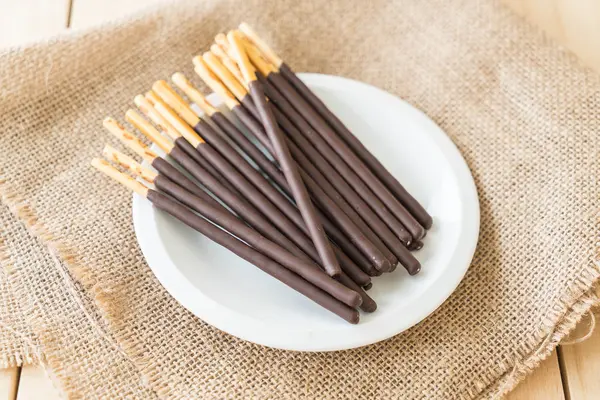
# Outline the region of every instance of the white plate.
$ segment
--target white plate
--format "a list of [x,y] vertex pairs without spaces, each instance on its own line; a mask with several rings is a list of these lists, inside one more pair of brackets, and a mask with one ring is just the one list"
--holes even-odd
[[439,127],[421,112],[402,100],[377,88],[344,78],[314,74],[301,74],[302,78],[421,203],[433,217],[434,225],[426,237],[424,248],[415,254],[422,264],[422,272],[411,278],[400,265],[395,272],[373,279],[375,286],[368,292],[378,303],[378,310],[371,314],[362,313],[359,325],[351,325],[169,216],[153,208],[149,202],[135,194],[133,204],[133,215],[135,230],[140,247],[153,273],[172,296],[199,318],[221,330],[248,341],[275,348],[303,351],[328,351],[348,349],[375,343],[400,333],[424,319],[445,301],[458,285],[468,268],[475,250],[479,228],[479,205],[473,178],[459,151]]

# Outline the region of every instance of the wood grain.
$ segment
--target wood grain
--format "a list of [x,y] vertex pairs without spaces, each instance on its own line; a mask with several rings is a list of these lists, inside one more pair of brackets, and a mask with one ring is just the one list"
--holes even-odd
[[600,0],[501,0],[520,15],[543,30],[551,37],[575,53],[587,65],[600,72]]
[[561,379],[561,375],[557,355],[554,351],[549,358],[543,361],[539,367],[521,383],[517,386],[518,387],[505,398],[508,400],[565,400]]
[[41,40],[65,30],[67,24],[69,4],[69,0],[0,0],[0,47],[5,47],[19,45],[37,40]]
[[48,377],[42,367],[36,366],[27,366],[22,368],[21,377],[18,391],[17,400],[57,400],[61,399],[60,392],[54,387],[52,382]]
[[[600,398],[600,330],[597,322],[593,336],[589,339],[579,344],[561,346],[560,351],[560,360],[562,367],[563,377],[568,395],[570,400],[596,400]],[[578,327],[575,334],[570,335],[577,337],[583,335],[588,330],[589,319],[584,319]],[[600,317],[596,317],[598,321]]]
[[16,398],[19,381],[20,368],[14,367],[15,368],[0,369],[0,398],[8,398],[8,400],[13,400]]
[[[22,45],[34,41],[46,39],[67,29],[69,16],[70,0],[0,0],[0,48],[4,47]],[[29,371],[36,371],[35,374],[43,373],[43,369],[36,367],[27,367],[23,369],[19,367],[0,370],[0,399],[7,399],[11,400],[27,398],[23,396],[22,386],[29,386],[28,377]],[[36,382],[31,382],[42,389],[28,399],[60,399],[56,390],[52,393],[43,389],[52,384],[46,379],[40,384]]]

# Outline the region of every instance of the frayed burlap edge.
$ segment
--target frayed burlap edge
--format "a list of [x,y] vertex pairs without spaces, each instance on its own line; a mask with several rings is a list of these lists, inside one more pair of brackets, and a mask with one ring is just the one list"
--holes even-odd
[[[515,356],[511,366],[486,371],[459,395],[460,399],[497,398],[511,391],[545,359],[576,326],[583,316],[589,312],[593,306],[600,304],[600,296],[595,292],[600,275],[600,216],[596,228],[599,239],[596,243],[594,264],[584,268],[578,279],[569,286],[566,294],[546,318],[540,334],[523,344],[525,351],[515,350]],[[64,262],[74,276],[91,295],[108,325],[114,326],[114,321],[111,317],[115,311],[109,291],[103,291],[101,285],[92,280],[89,268],[82,263],[75,250],[70,248],[62,237],[50,231],[28,203],[9,184],[0,173],[0,199],[25,225],[30,232],[49,248],[50,252]],[[61,366],[50,362],[51,373],[62,383],[69,378],[61,372]],[[132,341],[123,338],[121,345],[126,349],[135,353],[137,348]],[[42,340],[51,338],[39,338]]]
[[568,311],[563,314],[558,323],[554,326],[552,330],[539,344],[537,349],[522,359],[515,358],[515,367],[510,371],[495,378],[497,381],[490,384],[486,387],[482,387],[481,398],[495,399],[505,395],[512,390],[540,365],[540,363],[549,357],[562,340],[568,336],[575,328],[584,316],[591,312],[593,307],[600,305],[600,295],[597,293],[600,288],[598,285],[598,279],[600,275],[596,275],[595,279],[591,281],[589,290],[577,298],[572,299],[575,300],[570,306]]
[[[484,374],[481,380],[475,381],[460,399],[472,399],[477,397],[487,399],[495,399],[504,396],[513,390],[541,364],[544,360],[548,358],[557,347],[576,327],[585,315],[592,312],[594,307],[600,307],[600,209],[599,207],[596,220],[596,234],[597,240],[593,251],[595,255],[593,263],[588,267],[583,269],[581,276],[567,288],[570,295],[563,297],[558,305],[545,320],[545,324],[539,337],[535,338],[525,344],[528,349],[525,354],[516,354],[513,367],[509,370],[501,369]],[[508,12],[518,17],[526,26],[531,23],[521,15],[517,15],[503,3],[502,7]],[[554,38],[549,35],[543,30],[539,30],[541,35],[554,42]],[[567,52],[571,53],[568,49],[564,48]]]
[[[572,332],[584,316],[591,312],[594,307],[600,306],[600,209],[599,207],[596,228],[597,242],[594,251],[595,257],[594,262],[570,288],[574,294],[567,299],[563,299],[561,306],[565,308],[564,314],[557,310],[547,318],[547,322],[556,317],[557,323],[546,325],[547,333],[537,340],[533,342],[532,349],[520,360],[516,358],[515,366],[509,371],[501,372],[497,381],[487,380],[475,385],[482,387],[481,394],[482,398],[496,398],[505,395],[511,391],[541,364],[541,362],[548,358],[560,343],[564,339]],[[528,25],[531,23],[521,15],[515,14],[513,10],[502,4],[503,8],[512,14],[516,15],[523,23]],[[539,29],[540,34],[552,42],[556,39],[543,30]]]
[[[511,370],[502,372],[492,379],[486,379],[474,383],[482,398],[497,398],[505,395],[512,390],[540,365],[569,334],[573,331],[584,316],[591,312],[593,308],[600,305],[600,215],[596,221],[596,233],[597,237],[594,261],[588,268],[584,268],[579,278],[568,287],[568,295],[564,295],[559,304],[545,320],[545,325],[542,332],[547,332],[529,344],[530,349],[526,354],[515,357],[515,364]],[[476,395],[468,391],[473,399]]]
[[[87,277],[89,271],[78,259],[75,252],[68,246],[64,244],[64,240],[58,235],[53,234],[39,219],[34,211],[25,199],[16,192],[8,183],[0,170],[0,204],[5,205],[17,219],[22,222],[27,231],[45,247],[57,262],[63,262],[73,275],[92,295],[95,303],[102,292],[97,285],[93,285]],[[65,398],[82,398],[86,395],[69,383],[70,380],[63,365],[50,354],[43,354],[40,349],[39,354],[32,354],[30,359],[41,366],[57,391],[63,394]],[[0,241],[0,263],[9,273],[14,270],[10,261],[11,256],[6,247]],[[113,348],[121,353],[129,362],[133,363],[124,351],[110,338],[102,331],[102,327],[90,320],[102,337],[110,342]],[[37,338],[43,347],[52,345],[54,341],[51,333],[38,334]],[[43,327],[43,321],[32,317],[30,321],[35,332],[41,332]],[[17,289],[14,294],[18,297],[24,294]]]
[[[30,343],[30,339],[10,326],[6,324],[0,319],[0,327],[9,332],[22,343],[21,350],[15,350],[10,354],[3,354],[0,358],[0,369],[4,369],[30,365],[38,365],[44,363],[44,355],[39,351],[39,347],[34,343]],[[9,251],[2,238],[0,238],[0,267],[7,276],[13,272],[14,268]],[[14,287],[10,289],[14,292]]]

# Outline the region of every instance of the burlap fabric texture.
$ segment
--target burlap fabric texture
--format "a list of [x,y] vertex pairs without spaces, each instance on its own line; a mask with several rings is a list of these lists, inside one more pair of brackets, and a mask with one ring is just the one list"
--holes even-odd
[[13,285],[10,284],[8,275],[13,272],[12,265],[6,245],[3,240],[0,244],[0,288],[0,368],[6,368],[24,365],[37,364],[40,360],[37,343],[29,325],[25,319],[25,315],[18,300],[18,296],[15,295]]
[[[464,0],[392,1],[349,2],[338,0],[280,1],[210,0],[167,4],[139,17],[4,54],[0,58],[0,149],[1,193],[4,206],[16,211],[26,206],[26,214],[12,213],[25,231],[32,233],[40,259],[18,246],[18,239],[32,236],[14,236],[21,289],[29,294],[27,307],[44,310],[29,318],[58,385],[74,397],[148,397],[152,392],[163,398],[247,399],[498,398],[541,361],[598,299],[591,289],[598,276],[598,204],[600,79],[579,66],[572,55],[557,47],[493,1]],[[475,177],[481,204],[481,231],[476,255],[464,280],[448,301],[421,324],[385,342],[349,351],[314,354],[279,351],[249,344],[207,326],[178,305],[157,282],[143,260],[132,231],[129,193],[90,169],[89,162],[109,139],[100,125],[104,116],[122,117],[135,95],[148,89],[153,81],[180,70],[193,77],[190,57],[207,48],[215,34],[237,25],[242,20],[254,25],[294,69],[340,75],[374,84],[409,101],[432,117],[459,147]],[[82,369],[71,368],[70,359],[111,373],[97,377],[111,381],[101,386]],[[70,341],[66,328],[78,333],[79,341]]]
[[[52,240],[52,236],[33,220],[28,206],[20,199],[12,197],[12,208],[0,204],[0,223],[3,228],[0,237],[4,244],[4,264],[7,280],[21,309],[21,324],[11,326],[11,331],[18,339],[13,346],[21,346],[23,350],[17,349],[15,355],[23,354],[22,363],[42,363],[58,390],[68,394],[70,398],[112,398],[116,396],[124,398],[156,398],[154,391],[144,387],[139,372],[107,331],[97,308],[72,277],[58,254],[66,255],[66,250]],[[12,338],[3,334],[2,341]]]

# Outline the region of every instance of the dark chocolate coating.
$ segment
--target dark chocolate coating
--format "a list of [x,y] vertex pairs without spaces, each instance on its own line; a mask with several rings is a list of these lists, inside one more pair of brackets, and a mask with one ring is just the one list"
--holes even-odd
[[360,309],[366,312],[373,312],[377,309],[377,305],[375,301],[364,291],[362,287],[358,285],[351,279],[346,275],[343,272],[339,279],[342,284],[354,291],[358,293],[362,298],[362,304],[360,305]]
[[[261,122],[261,119],[255,104],[250,94],[248,94],[242,99],[239,100],[245,110],[257,121],[258,121],[262,129],[266,139],[270,143],[268,136],[264,130],[264,128]],[[261,75],[257,72],[258,80]],[[272,144],[271,147],[272,149]]]
[[[391,249],[397,257],[400,262],[412,275],[420,270],[420,264],[412,254],[400,243],[393,247]],[[248,128],[268,149],[270,144],[262,131],[257,126],[256,121],[252,121],[252,117],[244,114],[247,114],[243,108],[236,111],[236,115],[242,115],[244,119],[248,124]],[[273,108],[283,126],[292,133],[295,129],[286,117],[281,115],[277,108]],[[371,276],[379,276],[381,273],[370,271],[365,271]],[[252,107],[251,101],[246,98],[242,101],[249,107]],[[389,272],[393,271],[396,268],[390,265]],[[290,149],[294,149],[294,144],[290,141]]]
[[[206,155],[207,158],[212,157],[209,161],[215,165],[218,163],[227,163],[241,174],[249,184],[248,187],[252,185],[268,199],[300,229],[304,228],[304,221],[295,206],[287,199],[274,187],[245,159],[204,120],[200,120],[193,129],[202,136],[211,147],[218,152],[221,156],[218,161],[214,154]],[[197,149],[199,153],[204,154],[208,151],[205,145],[201,144]],[[217,166],[225,173],[221,164]],[[226,179],[230,179],[229,174]],[[236,182],[236,187],[240,188]],[[235,171],[229,168],[227,170]]]
[[403,254],[398,258],[405,261],[400,263],[407,271],[411,275],[415,275],[420,272],[421,268],[421,264],[411,253],[407,248],[403,248]]
[[365,163],[396,197],[412,214],[424,228],[429,229],[432,225],[432,218],[422,206],[399,182],[360,141],[343,123],[296,75],[287,64],[283,63],[280,67],[280,72],[313,107],[330,125],[346,143]]
[[[275,193],[273,199],[277,200],[276,194],[281,197],[278,205],[291,204],[242,158],[237,161],[235,165],[245,165],[254,172],[259,180],[255,186],[239,173],[234,166],[230,163],[214,148],[207,143],[198,145],[197,150],[209,161],[221,171],[224,177],[242,193],[244,197],[256,207],[287,236],[293,240],[318,263],[320,259],[318,253],[315,258],[314,248],[309,238],[303,235],[306,231],[303,221],[293,207],[288,212],[283,213],[266,197],[256,187],[269,188]],[[358,282],[363,282],[369,279],[367,275],[337,248],[333,248],[332,253],[339,258],[345,271]],[[298,217],[295,222],[288,217]],[[205,129],[204,134],[208,133]],[[235,152],[230,146],[231,151]]]
[[221,200],[256,230],[265,236],[288,250],[297,256],[302,258],[303,251],[298,248],[293,242],[280,232],[253,206],[249,203],[233,193],[217,179],[211,175],[180,148],[174,147],[169,155],[191,175],[198,181],[204,185]]
[[262,144],[266,148],[274,155],[274,148],[259,119],[255,116],[257,113],[254,103],[250,95],[246,95],[241,101],[243,108],[236,110],[236,114]]
[[[271,161],[230,121],[221,113],[218,112],[212,115],[212,119],[246,154],[251,159],[287,194],[291,197],[291,192],[283,175]],[[325,230],[333,240],[349,257],[353,261],[367,274],[373,266],[358,250],[335,226],[326,216],[319,212],[319,218],[322,220]],[[319,200],[319,196],[307,185],[307,187],[313,196],[318,206],[322,208]]]
[[416,240],[424,237],[426,231],[418,222],[381,182],[337,135],[333,130],[325,121],[297,91],[280,75],[276,73],[271,73],[267,78],[282,94],[306,120],[346,163],[362,180],[375,194],[406,228]]
[[282,265],[349,306],[355,308],[362,304],[362,299],[358,294],[327,275],[314,263],[298,258],[277,244],[269,240],[253,229],[246,225],[230,213],[221,207],[214,207],[202,198],[194,195],[164,176],[159,175],[154,182],[155,186],[217,225],[240,238],[257,250]]
[[[412,236],[385,206],[362,181],[315,131],[274,86],[267,81],[265,85],[267,94],[276,105],[280,112],[275,114],[278,120],[288,135],[306,155],[310,160],[321,172],[326,180],[330,182],[350,204],[356,212],[357,218],[362,221],[361,217],[374,229],[378,232],[390,247],[401,245],[387,226],[391,228],[402,242],[407,244],[412,240]],[[287,128],[283,125],[291,125],[291,128]],[[341,170],[342,175],[335,169]],[[351,183],[352,187],[346,181]]]
[[[353,182],[360,186],[355,186],[357,190],[351,189],[346,182],[315,148],[307,140],[278,107],[274,107],[274,112],[278,121],[291,139],[289,143],[290,148],[297,160],[307,159],[306,154],[311,158],[303,164],[312,176],[320,177],[321,187],[331,191],[335,190],[334,186],[343,190],[348,197],[354,199],[353,204],[359,207],[363,216],[377,229],[381,236],[377,236],[362,220],[361,218],[336,191],[333,195],[337,194],[341,201],[336,204],[348,215],[354,215],[356,220],[354,221],[367,236],[387,257],[394,266],[397,262],[394,256],[398,255],[397,248],[403,246],[402,242],[409,244],[412,237],[400,222],[379,201],[373,194],[370,198],[370,191],[358,178]],[[382,219],[373,214],[370,207],[356,194],[360,192],[363,197],[372,199],[375,204],[373,208]],[[324,141],[321,148],[333,158],[338,156],[334,153]],[[343,175],[352,174],[350,170],[346,168]],[[324,174],[330,175],[329,179],[325,178]],[[315,135],[316,139],[322,140],[319,136]],[[394,230],[393,234],[387,226]],[[315,166],[321,167],[319,171]],[[385,239],[385,245],[381,239]],[[382,223],[383,219],[387,224]],[[303,147],[296,146],[297,144]]]
[[291,195],[285,178],[276,165],[267,158],[241,131],[224,115],[220,112],[216,112],[210,117],[227,135],[276,183],[286,194]]
[[239,195],[238,191],[226,181],[223,178],[219,171],[213,167],[210,163],[205,160],[185,138],[179,136],[174,142],[174,144],[183,150],[201,166],[209,173],[216,178],[222,181],[226,187],[234,193]]
[[416,251],[420,250],[423,246],[423,242],[419,240],[415,240],[408,246],[408,250],[412,251]]
[[[239,171],[249,181],[259,190],[284,214],[300,229],[306,234],[309,234],[301,215],[292,203],[286,198],[275,188],[243,158],[239,154],[234,148],[217,134],[209,124],[204,121],[200,121],[194,128],[197,132]],[[320,218],[326,231],[342,249],[351,255],[356,255],[357,250],[336,227],[317,210],[318,217]],[[278,171],[277,176],[281,178],[285,184],[283,188],[289,193],[290,190],[282,174]],[[258,151],[252,144],[248,142],[251,147]],[[364,257],[358,259],[368,262]]]
[[[288,219],[267,199],[241,175],[214,149],[207,142],[198,146],[197,150],[209,161],[218,168],[230,183],[237,187],[244,196],[238,196],[224,186],[222,182],[208,173],[181,149],[174,147],[170,154],[182,166],[196,179],[202,183],[211,191],[250,224],[261,233],[289,250],[286,244],[280,242],[283,240],[289,238],[316,262],[320,264],[320,258],[309,238]],[[336,248],[335,253],[339,258],[347,274],[360,285],[369,281],[371,279],[342,252]],[[285,236],[278,235],[278,227]],[[271,223],[265,222],[265,215]]]
[[303,232],[264,195],[250,182],[230,163],[213,147],[208,143],[201,143],[196,148],[199,153],[216,168],[220,171],[223,176],[231,185],[235,186],[242,195],[248,201],[270,220],[272,224],[289,237],[294,239],[295,237],[304,238]]
[[[385,271],[389,270],[391,266],[390,261],[381,252],[363,233],[337,205],[326,195],[315,181],[307,174],[302,170],[300,171],[302,178],[306,185],[313,193],[317,193],[319,204],[328,212],[354,244],[371,262],[375,268]],[[334,237],[335,242],[341,240],[343,236],[339,231],[338,238]]]
[[260,118],[273,146],[275,154],[274,154],[280,165],[292,192],[295,201],[310,233],[313,242],[318,252],[326,272],[331,276],[339,276],[342,271],[329,242],[325,235],[321,221],[317,217],[315,209],[310,199],[309,195],[295,163],[292,158],[286,141],[278,126],[266,99],[262,86],[258,81],[254,80],[249,83],[249,91],[255,104],[261,118]]
[[[337,227],[328,216],[318,210],[319,214],[319,218],[323,221],[325,229],[334,244],[340,248],[338,249],[334,248],[334,253],[339,251],[347,256],[364,274],[369,275],[372,270],[376,269],[375,267],[351,241],[347,239],[343,232],[337,228]],[[348,270],[344,265],[340,264],[342,266],[342,270]],[[316,204],[320,207],[319,200]]]
[[[317,210],[318,215],[323,223],[325,230],[332,238],[353,261],[357,263],[366,274],[371,275],[373,266],[369,260],[361,253],[357,251],[355,246],[347,240],[345,236],[341,233],[329,219]],[[250,131],[269,151],[273,152],[273,147],[262,127],[248,112],[245,108],[238,106],[232,110],[237,117],[243,122]],[[312,194],[318,206],[326,211],[330,211],[330,208],[334,208],[333,213],[343,213],[339,208],[315,182],[304,178],[309,176],[305,174],[301,168],[299,168],[305,183],[308,189]],[[254,108],[254,106],[251,99],[247,95],[243,102]],[[299,151],[292,142],[288,142],[291,151],[298,153]],[[362,233],[356,226],[351,233],[356,235],[355,238]],[[385,260],[380,259],[381,261],[380,265],[389,269],[386,264]],[[370,244],[364,243],[364,245],[356,244],[362,249]]]
[[[360,248],[364,255],[369,258],[374,266],[384,271],[390,270],[392,264],[397,264],[397,259],[381,241],[363,222],[354,212],[355,219],[350,218],[349,213],[340,206],[347,205],[335,190],[306,158],[296,144],[286,138],[290,151],[298,165],[300,172],[308,190],[319,207],[332,216],[332,220],[336,221],[356,246]],[[255,106],[251,98],[247,95],[242,101],[246,108],[233,111],[246,124],[249,129],[269,151],[273,152],[272,144],[260,125],[250,116],[246,110],[253,110]],[[324,224],[325,229],[351,258],[358,263],[366,273],[370,273],[370,267],[363,263],[364,259],[358,256],[352,247],[349,247],[343,237],[339,238],[335,236],[335,232],[331,230],[329,221],[321,215],[319,215]],[[283,129],[295,129],[288,120],[288,125],[282,124]],[[307,180],[313,177],[320,178],[321,185],[315,180]],[[278,119],[283,116],[278,115],[279,110],[273,109]],[[363,224],[360,227],[356,222]]]
[[[296,141],[301,140],[305,144],[301,146],[314,163],[320,158],[326,161],[320,163],[323,173],[329,175],[331,181],[336,183],[339,189],[346,190],[346,194],[354,193],[354,197],[359,197],[364,201],[357,204],[375,212],[382,222],[386,224],[403,243],[408,243],[412,240],[412,236],[406,229],[402,223],[376,195],[370,188],[332,147],[306,120],[304,116],[300,114],[272,82],[266,80],[270,83],[266,90],[272,100],[282,111],[298,128],[299,134],[295,135]],[[344,183],[351,187],[350,192],[344,187]]]
[[208,222],[185,207],[157,191],[149,189],[147,197],[156,207],[166,212],[174,217],[240,257],[256,266],[260,269],[332,312],[349,322],[355,324],[359,322],[359,315],[357,311],[341,302],[296,274],[245,244],[228,233]]
[[[374,243],[378,248],[390,262],[390,267],[377,269],[384,271],[388,271],[391,266],[397,264],[396,252],[398,253],[398,247],[403,247],[402,243],[398,239],[386,226],[383,222],[377,223],[378,219],[369,219],[374,225],[379,227],[381,232],[389,234],[383,236],[386,240],[386,244],[368,227],[362,219],[343,198],[335,189],[334,185],[342,188],[347,187],[346,194],[352,193],[356,198],[356,192],[350,188],[347,184],[328,164],[325,160],[300,133],[299,131],[281,111],[277,107],[273,107],[278,121],[291,139],[290,146],[297,161],[309,171],[318,179],[319,186],[333,192],[332,195],[338,195],[339,199],[336,203],[338,207],[347,215],[355,215],[354,221],[351,219],[367,237],[370,241]],[[397,220],[392,215],[388,213],[385,207],[378,208],[382,214],[390,216],[386,220],[400,235],[405,240],[410,240],[411,236]],[[325,171],[330,175],[335,174],[338,180],[326,179],[314,165],[322,167],[321,171]],[[305,154],[312,154],[312,159],[308,160]],[[365,203],[363,210],[371,210]],[[364,190],[369,191],[365,186]],[[389,248],[387,244],[391,245]]]
[[[252,184],[264,195],[285,215],[300,229],[306,234],[310,234],[298,210],[274,187],[236,151],[233,147],[217,134],[206,121],[200,120],[194,128],[198,133],[239,171]],[[336,205],[326,194],[320,201],[327,203],[327,208],[355,246],[359,247],[378,269],[385,270],[390,269],[390,263],[383,255]],[[313,191],[317,191],[321,195],[325,195],[312,179],[300,170],[301,177],[306,185]],[[340,233],[331,225],[328,230],[329,220],[324,220],[320,214],[315,210],[327,233],[332,234],[332,227],[335,235]],[[343,235],[338,235],[338,239],[344,240]]]
[[[307,159],[295,143],[286,138],[290,151],[298,165],[299,169],[303,176],[307,175],[314,178],[321,178],[319,181],[325,185],[320,184],[315,180],[316,186],[320,189],[316,189],[305,181],[309,190],[312,194],[318,206],[327,212],[328,203],[333,205],[338,210],[335,212],[341,212],[348,216],[348,214],[339,206],[343,200],[335,190],[329,183],[325,184],[326,180],[322,175]],[[249,114],[248,109],[254,109],[254,104],[248,95],[241,102],[246,106],[243,108],[239,106],[233,109],[234,113],[267,150],[273,152],[272,145],[261,125]],[[356,224],[354,220],[350,219],[359,231],[368,236],[365,238],[377,247],[377,248],[392,265],[398,262],[394,255],[390,253],[386,246],[380,241],[378,237],[363,224],[362,228]],[[283,129],[296,129],[289,122],[281,125]],[[286,118],[280,114],[278,109],[272,108],[277,118]],[[326,197],[334,202],[332,203],[325,201]],[[360,266],[366,272],[369,267]],[[358,218],[359,223],[363,221]],[[344,246],[344,251],[348,251]]]
[[153,160],[152,165],[160,174],[155,180],[159,180],[165,177],[185,189],[189,192],[202,199],[209,204],[214,207],[220,208],[228,212],[230,212],[213,198],[198,185],[187,177],[175,167],[162,158],[158,157]]
[[[388,260],[390,264],[397,264],[398,260],[392,252],[354,210],[347,202],[341,194],[330,183],[295,144],[290,146],[295,159],[304,172],[313,179],[316,185],[321,189],[323,198],[330,199],[338,210],[346,215],[350,220],[383,255]],[[401,246],[403,244],[388,229],[391,239]],[[382,223],[386,229],[388,228]]]

